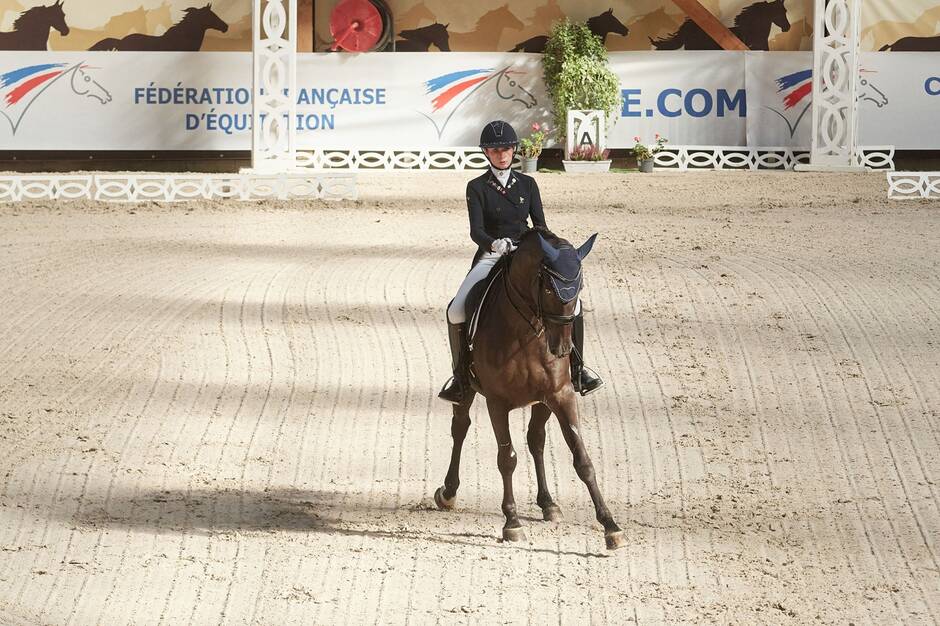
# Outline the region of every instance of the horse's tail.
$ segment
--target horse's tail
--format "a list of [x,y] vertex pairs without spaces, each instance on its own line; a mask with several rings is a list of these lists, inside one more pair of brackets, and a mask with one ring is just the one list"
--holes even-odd
[[93,45],[89,50],[92,51],[109,51],[118,49],[119,40],[114,38],[106,38]]
[[885,45],[879,49],[879,52],[881,52],[889,50],[892,46],[894,44],[887,44]]

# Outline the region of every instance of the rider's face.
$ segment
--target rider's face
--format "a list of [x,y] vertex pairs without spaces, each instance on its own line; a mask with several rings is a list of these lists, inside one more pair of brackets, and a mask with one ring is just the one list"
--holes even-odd
[[506,169],[511,166],[514,153],[514,148],[511,146],[504,146],[506,147],[484,148],[485,153],[493,164],[498,169]]

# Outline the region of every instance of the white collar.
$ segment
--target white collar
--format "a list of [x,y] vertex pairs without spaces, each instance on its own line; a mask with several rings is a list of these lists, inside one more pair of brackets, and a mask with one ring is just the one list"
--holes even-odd
[[498,181],[503,187],[506,187],[510,179],[512,174],[511,169],[499,170],[491,165],[491,171]]

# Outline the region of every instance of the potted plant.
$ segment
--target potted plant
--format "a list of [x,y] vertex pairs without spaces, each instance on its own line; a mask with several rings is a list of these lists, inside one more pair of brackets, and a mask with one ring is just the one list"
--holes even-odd
[[519,143],[519,153],[523,161],[523,166],[522,171],[526,173],[532,173],[537,171],[537,162],[543,148],[544,143],[549,136],[549,127],[545,124],[536,123],[532,123],[530,136],[521,139]]
[[650,145],[643,144],[639,136],[634,137],[635,143],[633,149],[633,153],[637,161],[639,171],[646,173],[652,173],[655,159],[655,155],[663,149],[668,140],[656,132],[655,139],[655,143]]
[[[600,111],[603,123],[597,138],[599,151],[603,150],[606,133],[622,104],[622,99],[618,77],[610,70],[606,49],[600,37],[592,33],[585,23],[578,23],[565,19],[555,24],[547,41],[542,60],[544,80],[553,103],[554,127],[558,137],[568,137],[568,111]],[[566,149],[568,153],[581,144],[580,139],[576,142],[566,142]]]
[[567,160],[563,160],[564,169],[568,172],[600,172],[609,171],[611,161],[609,158],[609,150],[601,150],[595,146],[586,146],[576,148],[570,152]]

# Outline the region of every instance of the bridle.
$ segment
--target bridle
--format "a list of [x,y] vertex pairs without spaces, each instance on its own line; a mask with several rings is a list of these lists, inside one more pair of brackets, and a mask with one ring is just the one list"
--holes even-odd
[[[542,293],[545,282],[543,273],[564,282],[572,282],[577,281],[577,291],[580,291],[582,272],[580,268],[576,277],[570,279],[563,276],[557,272],[546,266],[544,262],[540,263],[536,278],[538,284],[535,310],[529,305],[524,296],[515,286],[509,277],[512,257],[510,256],[503,276],[507,294],[510,303],[516,311],[528,324],[536,336],[541,336],[547,323],[562,326],[571,325],[574,321],[577,315],[558,315],[545,312],[542,305]],[[522,300],[523,306],[531,311],[528,315],[522,311],[513,299],[513,293]]]

